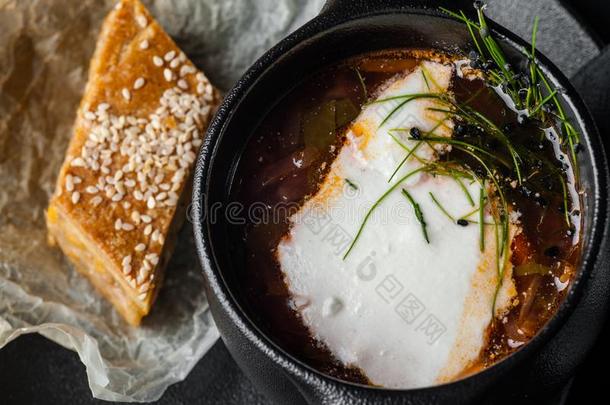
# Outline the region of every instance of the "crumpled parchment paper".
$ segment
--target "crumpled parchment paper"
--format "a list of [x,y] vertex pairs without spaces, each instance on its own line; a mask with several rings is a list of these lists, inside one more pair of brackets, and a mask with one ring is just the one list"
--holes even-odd
[[[21,334],[37,332],[68,348],[75,350],[86,367],[90,387],[95,398],[117,401],[152,401],[158,399],[169,385],[184,378],[219,336],[208,309],[190,225],[186,224],[167,272],[167,278],[152,312],[138,329],[129,327],[93,289],[85,279],[74,271],[60,252],[47,246],[44,212],[69,140],[77,106],[85,84],[89,61],[94,49],[97,34],[103,18],[114,2],[109,0],[0,0],[0,348]],[[315,15],[322,6],[323,0],[153,0],[145,2],[160,22],[194,62],[205,71],[215,85],[224,90],[230,87],[252,62],[277,41]]]

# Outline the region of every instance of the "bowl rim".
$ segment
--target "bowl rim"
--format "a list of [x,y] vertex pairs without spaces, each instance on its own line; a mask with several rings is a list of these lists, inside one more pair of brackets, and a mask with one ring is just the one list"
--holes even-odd
[[[434,8],[402,8],[398,9],[371,10],[353,15],[340,15],[325,11],[282,40],[257,60],[227,94],[209,127],[197,160],[194,176],[192,215],[197,251],[211,290],[230,319],[250,342],[292,376],[314,378],[318,384],[330,385],[381,393],[423,393],[455,388],[459,386],[474,385],[504,374],[531,356],[554,336],[565,323],[578,303],[596,262],[596,253],[602,244],[608,223],[607,200],[607,177],[608,167],[604,150],[596,125],[584,103],[566,77],[541,53],[537,51],[537,59],[541,68],[551,81],[565,89],[563,100],[569,107],[581,130],[582,142],[586,144],[591,156],[593,203],[591,207],[593,218],[588,246],[584,246],[579,270],[573,281],[565,298],[555,314],[526,345],[493,365],[474,374],[446,383],[419,388],[403,389],[376,387],[346,381],[326,374],[298,359],[282,348],[263,332],[241,307],[224,278],[209,239],[209,225],[203,218],[205,198],[208,194],[211,170],[218,147],[228,125],[243,100],[262,75],[287,53],[294,50],[316,36],[339,29],[344,25],[353,22],[395,13],[420,14],[456,21]],[[508,45],[521,54],[525,54],[528,44],[515,34],[490,20],[492,32]]]

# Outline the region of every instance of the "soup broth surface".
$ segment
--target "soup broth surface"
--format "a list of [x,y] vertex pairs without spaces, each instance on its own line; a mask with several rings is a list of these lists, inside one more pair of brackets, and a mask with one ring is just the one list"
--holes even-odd
[[[245,225],[237,227],[236,238],[243,247],[243,262],[235,263],[246,309],[259,325],[279,346],[298,359],[322,372],[347,381],[366,384],[372,383],[358,367],[342,364],[325,345],[314,338],[297,311],[276,256],[278,244],[291,228],[290,217],[316,192],[345,141],[345,129],[388,80],[411,71],[425,58],[452,64],[451,58],[425,51],[393,50],[356,57],[314,73],[274,106],[252,135],[239,164],[232,190],[233,199],[241,203],[250,212]],[[518,221],[521,232],[512,238],[510,260],[513,266],[513,279],[517,292],[511,310],[500,318],[493,318],[488,330],[488,344],[481,352],[477,362],[463,372],[464,376],[489,366],[526,344],[555,313],[566,293],[580,259],[580,204],[574,183],[574,173],[553,133],[540,129],[547,125],[521,118],[501,96],[482,79],[463,78],[455,75],[450,90],[456,101],[481,113],[506,133],[523,159],[522,170],[526,181],[504,188],[512,220]],[[477,145],[489,153],[510,162],[511,156],[497,139],[454,120],[453,138]],[[445,162],[456,162],[482,177],[486,175],[479,162],[467,153],[453,148],[438,158]],[[514,177],[499,168],[500,181],[515,182]]]

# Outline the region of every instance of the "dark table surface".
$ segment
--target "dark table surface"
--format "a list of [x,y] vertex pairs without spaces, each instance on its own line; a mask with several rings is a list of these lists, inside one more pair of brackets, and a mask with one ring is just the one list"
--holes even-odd
[[[38,335],[25,335],[10,343],[0,351],[0,404],[86,404],[105,403],[91,397],[84,368],[75,353],[61,347]],[[185,380],[170,387],[157,404],[262,404],[267,402],[240,371],[231,358],[223,343],[219,340],[196,366]],[[610,99],[608,95],[610,88],[610,48],[592,63],[587,64],[573,80],[596,116],[602,134],[610,132]],[[566,0],[561,2],[561,13],[570,18],[569,13],[576,13],[581,24],[570,28],[570,32],[566,32],[565,27],[556,27],[557,36],[552,36],[552,41],[562,46],[559,38],[578,37],[588,40],[593,36],[600,45],[606,40],[610,40],[610,28],[608,22],[610,3],[602,0]],[[575,403],[603,387],[603,374],[598,371],[603,369],[610,358],[604,340],[610,336],[610,331],[607,324],[604,333],[587,361],[581,366],[564,399],[565,403]],[[510,27],[506,13],[514,2],[509,0],[504,10],[501,2],[493,1],[495,7],[499,7],[497,19]],[[554,62],[562,66],[561,55],[566,59],[573,56],[572,49],[554,50]],[[542,18],[549,12],[548,3],[555,0],[532,0],[539,8],[538,13]],[[597,78],[603,78],[606,83],[601,83]]]

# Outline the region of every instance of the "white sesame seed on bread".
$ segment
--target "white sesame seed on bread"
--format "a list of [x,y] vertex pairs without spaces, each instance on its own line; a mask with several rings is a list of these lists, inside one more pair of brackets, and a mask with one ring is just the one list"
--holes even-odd
[[107,17],[103,25],[91,63],[88,82],[77,115],[74,131],[47,214],[49,239],[58,245],[76,266],[117,309],[127,322],[136,326],[150,310],[163,277],[163,269],[171,253],[176,232],[181,223],[191,170],[208,123],[219,102],[219,94],[202,73],[198,71],[138,0],[121,0]]

